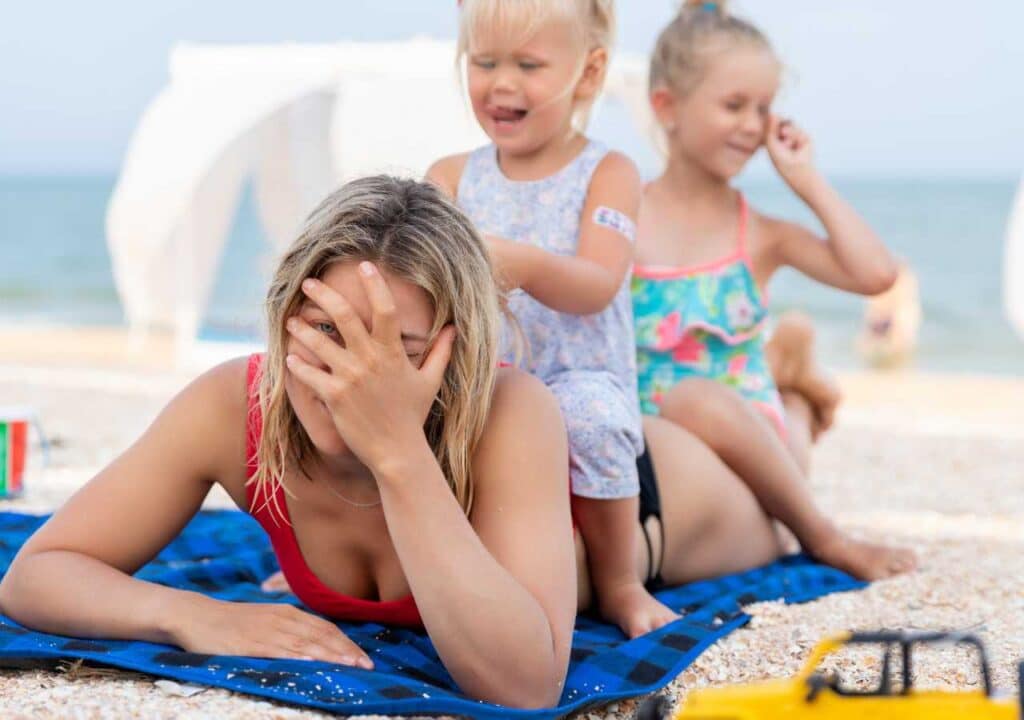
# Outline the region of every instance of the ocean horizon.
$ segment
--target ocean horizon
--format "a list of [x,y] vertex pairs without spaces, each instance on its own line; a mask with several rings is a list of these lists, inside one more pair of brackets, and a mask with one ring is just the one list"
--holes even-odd
[[[1024,340],[1014,334],[1003,315],[1001,286],[1005,228],[1018,180],[1011,177],[900,177],[889,175],[832,178],[841,192],[867,219],[894,252],[914,269],[920,281],[924,319],[914,368],[948,372],[1024,374]],[[0,176],[0,324],[122,325],[124,321],[113,279],[104,228],[106,206],[117,176],[106,174]],[[244,192],[222,258],[200,334],[207,339],[256,340],[261,338],[262,300],[274,258],[260,228],[251,192]],[[822,361],[841,371],[862,367],[853,345],[860,328],[864,299],[820,285],[787,269],[774,279],[770,288],[772,314],[799,308],[815,319]],[[738,183],[759,211],[820,228],[810,211],[777,179],[753,177]]]

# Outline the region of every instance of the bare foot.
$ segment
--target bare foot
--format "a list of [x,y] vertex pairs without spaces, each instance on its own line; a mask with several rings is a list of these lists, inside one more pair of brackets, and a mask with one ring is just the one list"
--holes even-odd
[[834,423],[836,411],[841,401],[841,392],[837,383],[818,363],[812,363],[807,369],[796,391],[803,395],[810,405],[814,413],[814,423],[812,427],[812,439],[816,440],[823,433],[830,429]]
[[794,392],[804,397],[813,411],[812,438],[816,440],[819,435],[829,429],[834,422],[835,413],[841,399],[841,393],[837,383],[814,358],[814,329],[809,317],[798,312],[788,312],[781,317],[766,347],[766,351],[771,371],[779,389]]
[[627,637],[631,639],[655,630],[681,617],[651,595],[640,582],[617,587],[614,591],[606,593],[600,607],[602,616],[609,621],[617,624]]
[[837,531],[827,540],[812,548],[807,548],[808,552],[820,561],[849,573],[858,579],[872,581],[891,577],[913,571],[917,566],[917,559],[914,552],[908,549],[870,543],[856,539],[844,533]]
[[261,584],[261,591],[268,593],[291,592],[290,586],[284,576],[282,572],[279,571],[268,578]]

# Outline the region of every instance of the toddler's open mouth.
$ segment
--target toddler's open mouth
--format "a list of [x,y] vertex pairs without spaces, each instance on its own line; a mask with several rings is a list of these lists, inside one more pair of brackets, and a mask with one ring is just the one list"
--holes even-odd
[[524,109],[505,106],[489,106],[488,113],[497,125],[502,126],[512,126],[522,121],[527,116],[528,111]]

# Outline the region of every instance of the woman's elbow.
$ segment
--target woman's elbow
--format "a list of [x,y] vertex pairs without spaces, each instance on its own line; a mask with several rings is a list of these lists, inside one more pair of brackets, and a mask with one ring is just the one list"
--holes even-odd
[[505,684],[500,692],[500,696],[492,698],[492,702],[509,708],[526,710],[547,709],[555,707],[561,696],[566,674],[565,670],[560,673],[548,673],[541,677],[526,679],[517,684]]
[[[489,666],[487,671],[470,678],[464,678],[463,691],[477,699],[514,709],[536,709],[551,708],[557,705],[563,691],[568,671],[568,650],[560,652],[554,648],[549,639],[543,644],[521,646],[499,663]],[[567,649],[570,639],[566,638],[565,645]]]
[[9,597],[10,577],[10,573],[7,573],[0,581],[0,614],[5,615],[10,615],[8,608],[11,603]]
[[20,608],[26,604],[25,598],[26,592],[25,584],[20,576],[24,568],[25,559],[16,559],[0,581],[0,613],[17,620],[20,614]]
[[556,706],[560,697],[560,693],[550,692],[546,693],[540,693],[528,694],[521,696],[520,701],[508,703],[504,706],[514,709],[525,710],[534,710],[549,709]]

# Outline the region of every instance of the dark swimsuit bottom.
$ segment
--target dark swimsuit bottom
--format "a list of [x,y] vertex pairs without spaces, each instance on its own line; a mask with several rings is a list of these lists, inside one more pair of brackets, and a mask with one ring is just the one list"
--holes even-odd
[[[661,571],[664,555],[664,532],[662,524],[660,498],[657,481],[649,451],[645,446],[644,453],[637,458],[637,467],[639,478],[639,520],[648,553],[648,574],[645,585],[649,590],[655,590],[663,586]],[[652,532],[657,532],[660,536],[658,558],[655,557],[655,545],[652,540]],[[656,529],[649,526],[647,521],[653,516],[657,519]]]

